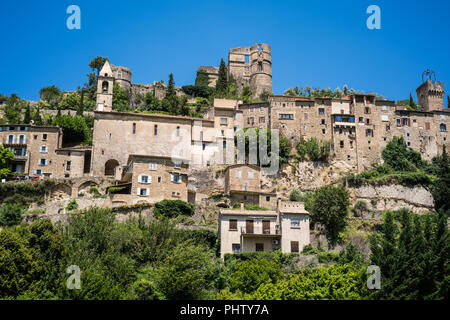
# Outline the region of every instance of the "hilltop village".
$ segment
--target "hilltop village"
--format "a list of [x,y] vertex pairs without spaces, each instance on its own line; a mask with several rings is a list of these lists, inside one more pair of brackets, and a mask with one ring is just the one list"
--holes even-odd
[[[250,86],[253,97],[268,96],[265,101],[246,103],[240,100],[216,98],[200,118],[156,113],[115,112],[113,101],[113,89],[116,84],[135,95],[150,92],[157,98],[163,97],[167,88],[163,83],[143,84],[132,84],[130,69],[105,62],[97,77],[97,97],[93,124],[92,146],[74,147],[63,147],[63,133],[59,127],[9,123],[0,125],[0,142],[15,154],[9,165],[11,171],[34,177],[51,178],[58,180],[54,190],[70,198],[76,197],[82,189],[99,179],[106,180],[110,185],[108,195],[100,205],[111,208],[157,202],[166,199],[197,203],[217,193],[221,193],[229,199],[226,207],[220,209],[218,226],[221,242],[221,254],[254,251],[269,251],[280,249],[284,252],[299,252],[310,242],[309,215],[303,202],[285,201],[276,187],[277,174],[268,176],[259,165],[245,161],[238,164],[235,160],[235,134],[241,130],[256,129],[278,130],[280,136],[289,139],[293,149],[301,141],[314,138],[320,141],[330,141],[329,150],[333,160],[348,173],[360,173],[371,169],[373,164],[382,162],[382,151],[394,137],[402,137],[408,147],[420,153],[422,159],[429,161],[440,153],[444,145],[449,148],[448,131],[450,112],[444,106],[444,83],[426,77],[417,89],[418,109],[413,111],[394,101],[380,99],[374,94],[348,94],[339,98],[272,95],[272,68],[271,47],[265,43],[231,49],[228,56],[227,77],[233,77],[239,90]],[[210,87],[215,87],[219,77],[219,67],[201,66],[198,70],[207,73]],[[202,180],[202,172],[223,172],[223,183],[218,185],[213,178]],[[176,88],[176,95],[185,95],[180,88]],[[275,178],[275,184],[266,182]],[[259,210],[249,210],[253,205]]]

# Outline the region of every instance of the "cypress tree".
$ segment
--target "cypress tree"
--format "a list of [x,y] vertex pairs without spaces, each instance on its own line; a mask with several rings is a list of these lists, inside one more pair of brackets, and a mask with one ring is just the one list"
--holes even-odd
[[32,119],[31,118],[31,113],[30,106],[31,105],[27,104],[25,113],[23,122],[26,124],[29,124]]
[[220,66],[219,65],[218,79],[216,83],[216,91],[219,96],[220,96],[224,95],[226,91],[228,86],[227,73],[227,69],[225,63],[223,59],[221,59]]
[[432,193],[434,199],[436,212],[442,209],[445,212],[449,212],[450,208],[450,161],[444,145],[443,147],[442,155],[441,155],[438,160],[437,178],[432,187],[431,193]]
[[43,125],[43,121],[41,117],[39,108],[38,107],[34,116],[34,124],[38,126]]
[[411,92],[410,94],[409,103],[410,107],[413,107],[411,108],[416,109],[416,105],[414,101]]

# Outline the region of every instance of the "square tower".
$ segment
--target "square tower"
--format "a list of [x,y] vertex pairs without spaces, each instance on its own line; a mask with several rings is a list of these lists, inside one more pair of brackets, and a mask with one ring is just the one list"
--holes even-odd
[[418,99],[418,103],[422,111],[430,111],[443,110],[444,106],[444,99],[443,101],[445,91],[443,82],[439,82],[435,80],[428,79],[420,85],[416,90],[417,95]]

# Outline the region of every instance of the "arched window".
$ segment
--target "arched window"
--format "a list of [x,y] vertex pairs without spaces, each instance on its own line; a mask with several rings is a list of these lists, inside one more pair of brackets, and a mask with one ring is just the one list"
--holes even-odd
[[119,72],[118,70],[117,79],[121,79],[122,78],[122,74],[120,70]]
[[442,132],[446,132],[447,131],[446,124],[441,123],[440,126],[440,131]]
[[115,170],[118,165],[119,167],[119,163],[117,160],[111,159],[105,163],[105,176],[114,176],[115,174]]
[[263,66],[262,63],[259,63],[258,66],[258,70],[261,71],[263,70]]
[[102,92],[104,93],[108,92],[109,85],[108,81],[103,81],[102,84]]

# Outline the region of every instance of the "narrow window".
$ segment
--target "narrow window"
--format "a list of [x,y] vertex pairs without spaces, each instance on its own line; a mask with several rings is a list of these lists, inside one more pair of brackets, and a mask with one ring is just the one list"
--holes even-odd
[[177,137],[181,136],[180,135],[180,127],[178,126],[177,125],[176,132]]
[[[133,123],[132,133],[135,134],[136,134],[136,123]],[[111,137],[111,134],[110,135]]]
[[158,133],[158,125],[154,125],[154,135],[156,136]]

